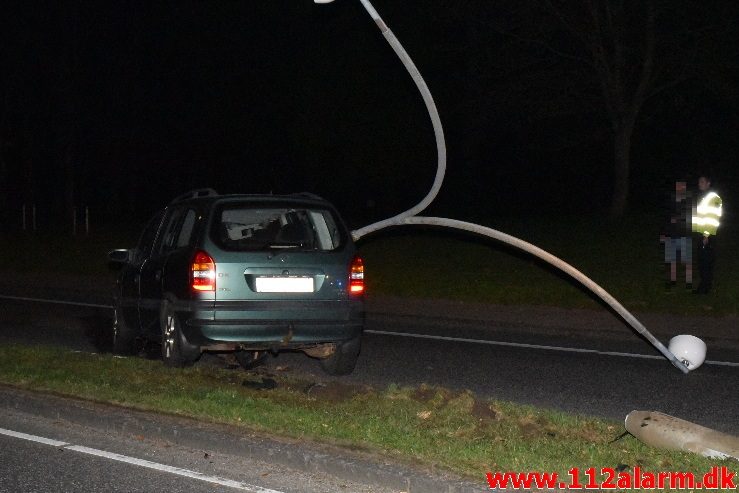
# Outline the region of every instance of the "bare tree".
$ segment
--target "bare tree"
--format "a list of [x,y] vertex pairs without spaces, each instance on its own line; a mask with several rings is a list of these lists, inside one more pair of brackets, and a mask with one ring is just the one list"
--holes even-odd
[[[657,8],[654,0],[639,2],[585,0],[557,6],[552,0],[547,3],[549,9],[564,27],[584,46],[587,56],[586,61],[595,73],[612,131],[613,141],[613,192],[610,209],[611,218],[622,217],[628,203],[632,140],[639,116],[648,98],[666,87],[685,80],[687,63],[693,58],[686,53],[680,70],[657,67],[657,30],[656,26]],[[665,47],[672,42],[664,38],[660,40]]]
[[[697,59],[708,50],[707,38],[720,39],[705,33],[717,33],[720,13],[712,12],[702,6],[656,0],[548,0],[544,3],[515,2],[507,6],[514,21],[500,31],[520,46],[527,46],[531,53],[518,56],[550,61],[535,69],[539,78],[543,72],[573,79],[567,85],[581,91],[589,84],[593,94],[582,93],[582,99],[593,101],[595,96],[607,117],[612,135],[613,165],[613,191],[610,207],[610,217],[617,218],[623,215],[628,205],[630,176],[632,169],[631,151],[634,134],[648,100],[659,93],[697,75]],[[558,100],[564,97],[571,100],[571,93],[548,91],[547,97]],[[550,65],[555,61],[562,68],[557,75]],[[553,81],[552,87],[562,88],[562,84]],[[574,77],[583,77],[583,81],[575,81]],[[553,101],[552,106],[562,106]]]

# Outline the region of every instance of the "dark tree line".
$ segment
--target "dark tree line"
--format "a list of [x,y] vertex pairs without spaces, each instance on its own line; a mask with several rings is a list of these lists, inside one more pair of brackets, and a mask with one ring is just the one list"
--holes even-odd
[[[56,216],[69,218],[73,206],[92,205],[112,220],[143,215],[185,189],[212,185],[225,191],[286,192],[309,188],[360,214],[384,215],[416,202],[432,181],[435,161],[430,124],[414,86],[356,1],[345,0],[319,9],[310,2],[287,0],[253,3],[97,4],[75,0],[61,4],[17,2],[1,21],[5,40],[0,47],[0,207],[6,212],[21,203],[41,203]],[[531,1],[447,0],[436,2],[376,0],[377,7],[409,51],[430,84],[447,130],[450,152],[449,175],[437,207],[466,209],[459,196],[475,197],[468,206],[482,215],[520,201],[535,202],[545,186],[599,183],[597,196],[608,196],[603,212],[619,218],[627,208],[635,177],[645,181],[655,159],[671,159],[668,127],[689,135],[694,114],[718,108],[715,125],[737,129],[737,2],[698,2],[658,0],[563,0]],[[737,148],[705,142],[730,161]],[[700,134],[712,138],[710,127]]]
[[[466,112],[475,115],[468,122],[466,136],[467,158],[477,160],[489,126],[484,122],[502,114],[506,122],[518,127],[536,126],[539,121],[553,125],[569,125],[575,136],[561,131],[562,144],[585,146],[587,140],[610,140],[611,172],[610,217],[621,217],[627,208],[634,161],[632,157],[634,136],[672,111],[682,111],[684,117],[710,97],[727,105],[735,118],[737,110],[738,53],[734,41],[739,35],[736,24],[739,12],[736,2],[678,2],[662,0],[549,0],[542,2],[497,2],[494,9],[490,2],[470,0],[465,2],[445,2],[447,11],[456,13],[450,20],[464,27],[465,52],[475,51],[466,60]],[[704,161],[721,161],[720,157],[708,155]],[[588,128],[577,126],[577,120],[587,121]]]
[[543,4],[544,17],[527,16],[540,22],[523,30],[523,39],[533,46],[542,48],[556,57],[580,67],[584,78],[593,80],[611,129],[613,154],[613,191],[610,208],[611,217],[623,216],[628,203],[632,140],[647,101],[671,89],[692,79],[709,88],[713,74],[706,71],[709,57],[738,34],[734,27],[736,8],[724,3],[706,3],[700,4],[653,0],[636,1],[624,0],[599,1],[595,0],[565,1],[549,0]]

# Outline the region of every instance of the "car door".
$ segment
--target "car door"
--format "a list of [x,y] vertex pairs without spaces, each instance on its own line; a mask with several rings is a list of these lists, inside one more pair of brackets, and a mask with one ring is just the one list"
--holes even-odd
[[181,224],[181,220],[185,207],[171,207],[166,210],[159,233],[149,256],[141,265],[139,284],[139,315],[142,329],[144,333],[154,335],[160,333],[159,321],[162,298],[162,275],[172,243],[176,240],[176,232]]
[[139,309],[138,311],[140,289],[139,285],[141,268],[150,254],[162,219],[163,211],[161,211],[149,220],[140,237],[136,247],[132,252],[129,262],[123,268],[120,275],[119,307],[121,307],[122,315],[127,323],[134,327],[140,327]]

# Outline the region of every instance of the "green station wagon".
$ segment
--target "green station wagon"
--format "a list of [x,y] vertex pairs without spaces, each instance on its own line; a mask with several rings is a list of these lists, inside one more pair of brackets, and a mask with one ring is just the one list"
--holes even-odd
[[333,206],[313,194],[275,195],[219,195],[211,189],[202,189],[180,196],[152,218],[144,230],[136,248],[109,252],[109,260],[121,264],[115,291],[113,339],[114,352],[130,355],[141,340],[161,342],[163,361],[170,366],[184,366],[194,363],[203,352],[233,352],[242,367],[250,367],[266,353],[288,349],[304,351],[308,355],[320,359],[323,368],[328,374],[341,375],[353,372],[360,349],[364,323],[364,267],[347,229]]

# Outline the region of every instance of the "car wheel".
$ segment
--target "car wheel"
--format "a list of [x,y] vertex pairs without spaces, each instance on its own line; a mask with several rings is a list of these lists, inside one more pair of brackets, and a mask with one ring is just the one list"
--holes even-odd
[[117,302],[114,308],[112,333],[112,350],[114,354],[123,355],[130,355],[134,353],[136,339],[137,335],[126,322],[122,314]]
[[166,366],[175,367],[183,367],[191,365],[200,357],[200,350],[197,346],[189,345],[181,331],[178,319],[171,308],[167,307],[163,310],[163,314],[161,322],[162,326],[162,360]]
[[264,351],[239,350],[234,353],[234,357],[242,368],[246,370],[250,370],[262,364],[264,361],[268,353]]
[[351,374],[354,369],[361,349],[361,335],[354,338],[338,344],[334,353],[330,356],[320,361],[322,369],[328,374],[338,376]]

